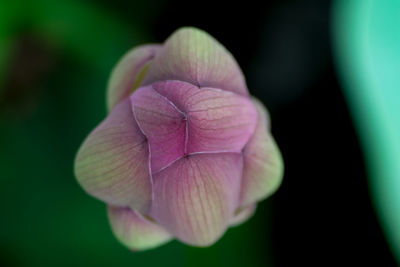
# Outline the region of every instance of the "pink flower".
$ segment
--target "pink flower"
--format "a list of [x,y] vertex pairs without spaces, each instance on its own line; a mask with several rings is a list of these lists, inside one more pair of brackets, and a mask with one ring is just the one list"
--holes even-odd
[[249,96],[242,72],[232,55],[220,44],[205,32],[194,28],[183,28],[178,30],[162,45],[145,45],[129,51],[119,62],[112,73],[107,93],[108,117],[92,131],[79,149],[75,162],[75,174],[80,185],[91,195],[107,203],[109,217],[114,234],[124,245],[136,251],[156,247],[174,238],[195,246],[209,246],[218,240],[229,226],[240,224],[252,215],[258,202],[273,193],[280,184],[283,173],[283,164],[279,150],[269,131],[269,118],[266,110],[259,101]]

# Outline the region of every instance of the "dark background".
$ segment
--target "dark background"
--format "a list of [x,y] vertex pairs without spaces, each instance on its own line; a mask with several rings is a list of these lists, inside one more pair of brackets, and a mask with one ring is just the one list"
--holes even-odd
[[[242,2],[223,5],[216,1],[151,1],[145,2],[106,0],[71,5],[66,0],[53,7],[45,1],[37,1],[51,10],[40,14],[34,19],[12,14],[12,48],[4,68],[0,95],[1,163],[3,171],[1,182],[0,262],[1,266],[87,265],[124,266],[272,266],[316,265],[396,266],[383,235],[370,198],[363,155],[335,70],[331,42],[331,2],[321,0]],[[190,248],[175,241],[153,251],[132,254],[115,241],[108,227],[103,204],[87,196],[79,187],[72,174],[72,164],[75,153],[86,134],[105,116],[105,87],[111,67],[126,50],[135,45],[148,42],[162,42],[176,29],[182,26],[194,26],[207,31],[230,50],[244,71],[250,92],[264,103],[270,111],[273,133],[281,150],[285,164],[285,176],[281,187],[273,196],[259,204],[256,214],[248,223],[230,230],[216,245],[206,249]],[[115,24],[106,22],[101,18],[105,14]]]
[[[267,201],[271,208],[269,233],[259,233],[271,239],[271,253],[274,263],[279,266],[292,266],[299,263],[322,265],[330,264],[345,265],[365,265],[386,266],[394,263],[373,209],[369,195],[364,163],[358,140],[333,65],[330,25],[331,1],[306,0],[302,1],[269,1],[229,6],[215,6],[215,1],[203,2],[196,7],[196,12],[184,12],[178,7],[185,6],[185,1],[176,1],[163,12],[155,25],[155,31],[161,40],[180,25],[193,25],[206,30],[230,50],[243,68],[251,93],[260,99],[270,110],[272,125],[272,131],[280,147],[285,163],[285,174],[282,186],[278,192]],[[263,211],[264,205],[260,206],[258,217]]]

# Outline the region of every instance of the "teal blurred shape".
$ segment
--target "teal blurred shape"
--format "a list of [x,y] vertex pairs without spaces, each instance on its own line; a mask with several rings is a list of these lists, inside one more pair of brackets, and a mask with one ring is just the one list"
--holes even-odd
[[337,69],[343,86],[344,92],[351,110],[365,154],[369,175],[370,189],[377,213],[389,244],[395,256],[400,264],[400,0],[337,0],[334,5],[333,12],[333,38]]

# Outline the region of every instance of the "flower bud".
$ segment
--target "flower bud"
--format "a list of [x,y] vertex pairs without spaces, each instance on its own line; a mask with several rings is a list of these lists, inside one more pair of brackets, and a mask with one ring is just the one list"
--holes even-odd
[[92,131],[81,146],[75,159],[75,174],[80,185],[91,195],[107,203],[112,230],[120,241],[132,250],[141,250],[155,247],[175,238],[193,246],[209,246],[218,240],[229,226],[237,225],[247,220],[255,211],[256,203],[273,193],[279,186],[283,173],[283,162],[278,148],[270,133],[268,113],[259,101],[249,96],[243,75],[233,56],[220,44],[205,32],[194,28],[182,28],[173,33],[163,45],[149,45],[136,48],[127,53],[116,66],[111,76],[107,93],[107,104],[110,112],[103,122]]

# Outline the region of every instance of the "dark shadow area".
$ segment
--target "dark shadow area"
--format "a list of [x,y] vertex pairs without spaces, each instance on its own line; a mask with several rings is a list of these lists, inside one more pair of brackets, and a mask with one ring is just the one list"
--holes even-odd
[[[271,113],[272,131],[281,149],[285,163],[285,174],[283,183],[278,192],[267,201],[273,211],[266,215],[271,224],[271,230],[263,232],[266,240],[272,237],[270,244],[272,261],[277,266],[292,266],[299,264],[322,266],[331,265],[353,265],[394,266],[395,262],[386,242],[374,211],[369,194],[363,155],[333,65],[330,30],[330,1],[272,1],[223,6],[219,6],[213,1],[201,2],[194,12],[185,11],[185,1],[170,1],[154,27],[159,40],[163,39],[179,26],[188,25],[199,27],[209,32],[228,48],[239,62],[246,76],[250,92],[262,100]],[[255,218],[261,216],[265,208],[262,203]]]

